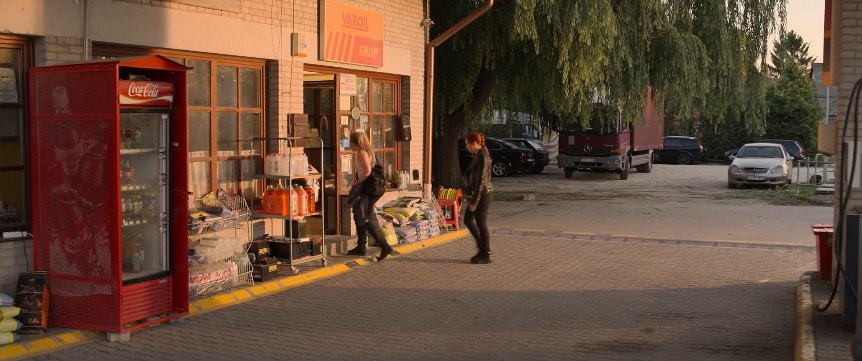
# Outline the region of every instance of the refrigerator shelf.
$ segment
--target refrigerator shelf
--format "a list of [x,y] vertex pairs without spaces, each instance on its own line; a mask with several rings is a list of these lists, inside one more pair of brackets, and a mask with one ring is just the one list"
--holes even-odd
[[121,149],[120,152],[121,156],[122,155],[143,154],[154,153],[158,151],[158,149],[149,149],[145,148],[143,149]]
[[121,192],[143,191],[150,190],[152,189],[144,185],[125,185],[121,186]]

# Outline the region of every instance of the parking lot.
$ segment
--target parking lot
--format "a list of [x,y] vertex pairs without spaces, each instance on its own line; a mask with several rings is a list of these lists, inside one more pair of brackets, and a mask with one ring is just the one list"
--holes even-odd
[[[520,175],[493,179],[497,200],[491,207],[491,226],[524,229],[539,229],[658,238],[700,240],[716,240],[755,243],[812,245],[811,223],[833,223],[832,195],[796,196],[794,190],[777,190],[765,188],[745,189],[727,189],[726,164],[683,165],[656,164],[651,173],[632,173],[628,180],[621,181],[615,173],[576,173],[572,179],[565,179],[561,170],[551,167],[537,175]],[[529,200],[521,200],[525,194]]]

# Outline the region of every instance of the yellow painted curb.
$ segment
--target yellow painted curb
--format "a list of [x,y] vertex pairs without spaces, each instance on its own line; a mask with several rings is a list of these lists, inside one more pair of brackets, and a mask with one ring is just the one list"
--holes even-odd
[[[244,288],[192,301],[189,305],[189,313],[187,318],[238,304],[310,283],[314,281],[324,279],[349,271],[352,267],[345,264],[336,264],[323,268],[319,268],[295,276],[282,278],[257,284]],[[0,360],[14,360],[31,357],[63,348],[88,342],[104,337],[105,333],[96,331],[75,330],[56,335],[48,336],[24,342],[19,342],[0,347]],[[466,236],[468,231],[462,230],[444,234],[422,241],[394,247],[398,254],[408,254],[429,247],[444,244]],[[358,258],[345,262],[361,266],[374,263],[365,258]]]
[[55,351],[72,346],[95,340],[104,335],[104,333],[95,331],[74,330],[58,334],[39,338],[29,341],[19,342],[3,346],[0,346],[0,360],[15,360],[32,357],[42,354]]

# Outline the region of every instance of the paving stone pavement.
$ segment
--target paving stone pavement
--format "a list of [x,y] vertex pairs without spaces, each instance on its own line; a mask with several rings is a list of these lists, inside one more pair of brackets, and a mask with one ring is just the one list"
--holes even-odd
[[467,238],[368,266],[255,301],[134,333],[128,343],[95,342],[42,356],[38,360],[550,360],[789,360],[793,359],[795,286],[800,274],[813,268],[814,256],[812,250],[744,248],[704,244],[678,244],[572,239],[567,236],[493,235],[494,264],[473,266],[467,260],[475,251],[474,241]]

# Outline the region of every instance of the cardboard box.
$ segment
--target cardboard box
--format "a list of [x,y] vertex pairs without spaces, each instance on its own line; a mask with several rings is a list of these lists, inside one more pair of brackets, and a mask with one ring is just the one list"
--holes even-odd
[[24,325],[16,332],[19,334],[41,334],[46,332],[48,324],[49,297],[47,284],[48,280],[47,273],[43,271],[36,271],[38,272],[24,273],[19,274],[15,299],[15,306],[20,308],[20,313],[17,317]]
[[260,263],[254,264],[252,273],[254,282],[263,282],[271,280],[278,276],[278,266],[276,262],[272,261],[273,262]]
[[314,256],[321,255],[322,253],[322,246],[323,244],[322,239],[318,238],[314,239],[313,239],[309,242],[311,245],[311,255]]
[[307,221],[303,220],[290,220],[285,222],[285,237],[291,237],[295,239],[301,238],[308,237],[308,225]]
[[253,254],[254,260],[263,259],[269,256],[270,252],[269,241],[265,239],[253,240],[247,253]]
[[296,241],[292,242],[270,242],[270,256],[280,259],[298,259],[310,255],[310,242],[301,242]]

